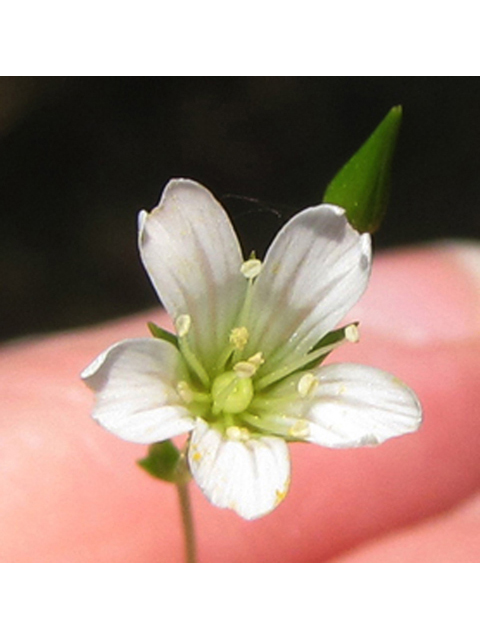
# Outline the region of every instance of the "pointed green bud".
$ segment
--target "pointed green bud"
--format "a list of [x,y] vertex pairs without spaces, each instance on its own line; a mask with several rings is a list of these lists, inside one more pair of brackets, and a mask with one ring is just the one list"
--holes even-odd
[[402,117],[402,106],[396,106],[391,109],[387,115],[363,145],[341,169],[328,186],[323,199],[325,203],[336,204],[345,209],[347,217],[351,225],[360,232],[375,232],[379,227],[387,208],[390,188],[392,161]]
[[170,343],[176,347],[178,347],[178,341],[177,337],[173,334],[158,326],[152,322],[148,322],[147,325],[153,337],[164,340]]
[[148,455],[144,458],[137,461],[137,464],[145,470],[149,474],[158,479],[177,484],[187,482],[190,478],[187,468],[182,455],[175,445],[169,440],[152,444],[149,448]]

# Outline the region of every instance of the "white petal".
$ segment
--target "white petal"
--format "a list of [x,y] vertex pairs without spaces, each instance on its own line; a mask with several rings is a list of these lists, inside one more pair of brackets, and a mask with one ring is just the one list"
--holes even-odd
[[142,260],[156,290],[167,310],[174,319],[183,314],[190,315],[192,322],[190,336],[197,354],[205,365],[209,365],[218,351],[225,346],[225,341],[243,301],[247,283],[241,273],[242,253],[235,233],[226,213],[209,191],[197,183],[190,180],[171,180],[164,191],[159,205],[149,214],[142,212],[139,217],[139,246]]
[[[321,205],[301,211],[282,228],[267,253],[263,267],[254,287],[250,318],[252,340],[251,351],[261,351],[267,360],[261,372],[271,371],[280,360],[286,362],[294,352],[305,353],[322,337],[336,325],[365,291],[370,271],[371,259],[370,235],[360,234],[349,225],[342,209],[331,205]],[[276,350],[275,355],[268,361],[269,355]]]
[[379,369],[355,364],[340,363],[321,367],[316,374],[319,383],[308,410],[303,417],[308,423],[309,434],[305,440],[329,447],[354,447],[379,444],[390,438],[415,431],[419,428],[422,417],[421,406],[414,392],[394,376]]
[[275,508],[285,496],[288,489],[290,477],[290,464],[288,448],[283,439],[272,437],[249,438],[245,441],[232,439],[203,423],[193,431],[188,453],[189,463],[193,476],[208,499],[215,505],[222,508],[230,508],[246,519],[254,519],[266,514]]
[[189,431],[195,426],[195,419],[192,418],[175,390],[177,382],[183,378],[184,370],[177,350],[169,343],[156,339],[146,338],[119,342],[104,352],[81,373],[86,384],[96,392],[96,401],[92,416],[105,428],[123,439],[138,443],[151,443],[164,440]]

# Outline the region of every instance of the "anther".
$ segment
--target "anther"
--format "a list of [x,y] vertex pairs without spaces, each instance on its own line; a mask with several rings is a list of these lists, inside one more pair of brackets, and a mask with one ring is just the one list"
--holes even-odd
[[359,332],[358,328],[356,324],[352,324],[345,327],[345,339],[349,342],[354,343],[359,341]]
[[251,280],[258,276],[262,268],[262,261],[256,258],[251,258],[243,263],[240,269],[242,274],[249,280]]
[[227,427],[226,434],[227,438],[231,440],[240,442],[244,442],[248,440],[250,435],[248,430],[242,427],[235,426]]
[[297,386],[297,390],[302,399],[312,395],[319,383],[318,379],[314,375],[310,373],[305,373],[299,380]]
[[231,330],[229,338],[230,344],[238,351],[242,351],[245,347],[249,339],[249,333],[246,327],[236,327]]
[[299,419],[294,424],[289,430],[288,433],[289,436],[295,438],[305,438],[310,435],[310,431],[307,420]]
[[253,364],[246,361],[241,361],[234,366],[234,370],[239,378],[251,378],[256,373],[257,369]]
[[177,385],[177,391],[180,396],[185,403],[190,404],[194,399],[194,394],[186,381],[180,381]]
[[175,322],[175,326],[177,331],[178,336],[181,338],[185,337],[188,333],[191,326],[191,319],[190,315],[186,314],[182,314],[177,317]]
[[233,368],[235,372],[239,378],[250,378],[254,376],[260,366],[264,363],[264,359],[260,351],[246,360],[238,362]]

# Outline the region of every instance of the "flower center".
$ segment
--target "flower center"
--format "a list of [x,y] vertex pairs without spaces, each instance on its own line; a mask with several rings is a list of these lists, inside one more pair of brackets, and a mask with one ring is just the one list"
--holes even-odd
[[222,412],[236,414],[243,412],[247,409],[254,396],[254,391],[251,378],[247,377],[241,377],[234,371],[227,371],[216,378],[212,385],[211,393],[213,404],[212,411],[216,415]]
[[[252,256],[241,266],[241,272],[249,282],[243,306],[224,346],[213,365],[206,367],[190,343],[192,320],[188,314],[180,314],[175,321],[177,332],[177,345],[188,370],[188,380],[181,380],[177,385],[177,392],[192,414],[202,418],[212,426],[233,439],[243,439],[267,432],[275,433],[281,432],[283,437],[296,438],[305,435],[307,427],[302,412],[315,393],[320,379],[308,370],[316,367],[334,348],[345,342],[354,342],[358,340],[358,331],[356,325],[352,324],[327,334],[307,352],[276,362],[277,366],[262,373],[265,360],[261,351],[246,358],[246,349],[250,339],[249,318],[252,288],[262,266],[261,261]],[[289,423],[287,433],[287,407],[293,407],[298,413],[298,419],[292,427]],[[277,383],[283,383],[281,394],[276,391]]]

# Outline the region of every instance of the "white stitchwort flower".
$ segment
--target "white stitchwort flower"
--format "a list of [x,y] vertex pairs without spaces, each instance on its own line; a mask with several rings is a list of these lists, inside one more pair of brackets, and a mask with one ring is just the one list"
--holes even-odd
[[370,237],[351,228],[341,208],[324,204],[298,212],[278,233],[262,262],[253,256],[244,261],[237,237],[223,208],[206,188],[191,180],[172,180],[167,186],[158,206],[149,214],[142,211],[139,217],[139,245],[142,261],[159,296],[176,325],[177,339],[140,338],[122,341],[105,350],[81,375],[97,395],[93,416],[105,428],[127,441],[152,444],[189,432],[187,456],[192,475],[208,499],[216,506],[231,508],[244,518],[253,519],[270,512],[286,495],[291,475],[287,442],[303,441],[336,448],[379,444],[392,437],[415,431],[421,422],[421,408],[414,393],[390,373],[355,364],[320,365],[327,354],[342,342],[358,340],[356,324],[333,330],[365,290],[372,262]]

